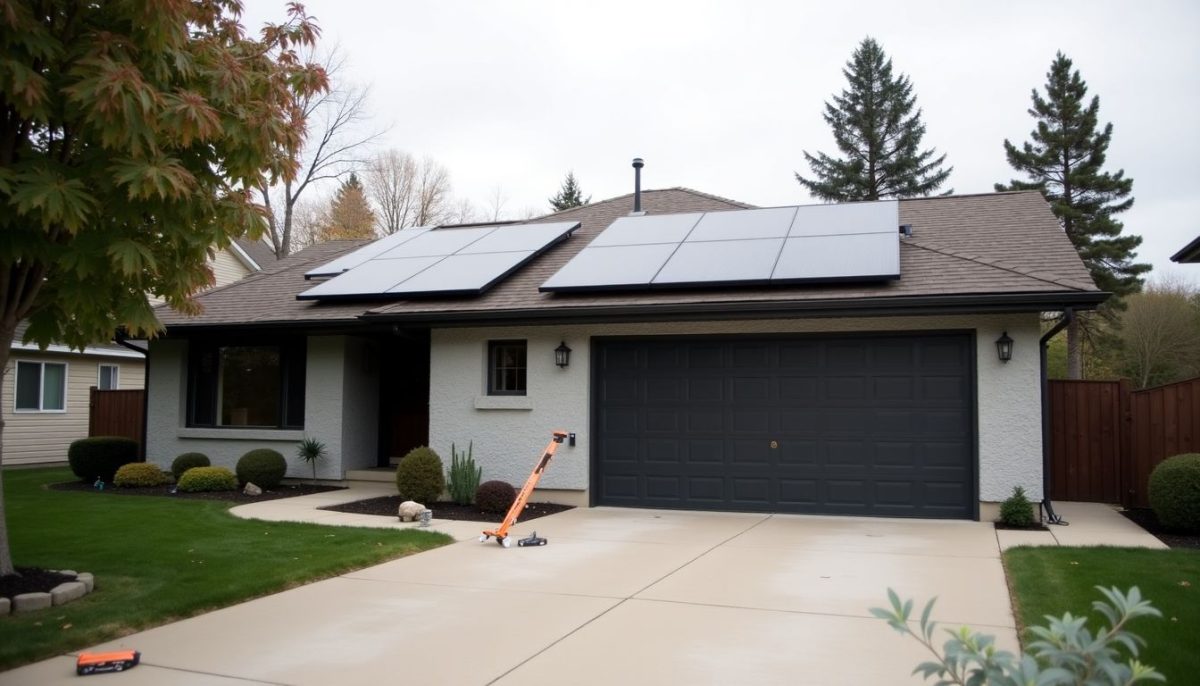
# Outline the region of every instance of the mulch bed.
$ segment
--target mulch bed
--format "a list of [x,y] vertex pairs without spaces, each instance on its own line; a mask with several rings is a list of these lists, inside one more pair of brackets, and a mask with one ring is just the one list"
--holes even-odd
[[[405,499],[397,495],[380,497],[323,507],[319,509],[341,512],[397,517],[400,503]],[[503,519],[503,514],[486,513],[473,505],[462,505],[452,502],[438,502],[426,506],[432,511],[434,520],[476,521],[500,523]],[[520,518],[522,522],[573,509],[573,506],[545,503],[528,503]]]
[[143,496],[154,496],[193,500],[210,500],[231,502],[241,504],[287,498],[339,490],[344,487],[335,486],[303,484],[283,485],[271,490],[265,490],[261,495],[255,496],[246,495],[240,491],[204,492],[193,493],[183,492],[171,493],[174,485],[140,488],[118,488],[110,485],[102,490],[95,490],[92,484],[75,481],[53,484],[47,487],[58,491],[90,492],[99,495]]
[[75,577],[39,568],[23,567],[16,567],[17,574],[0,577],[0,597],[11,598],[22,593],[48,592],[60,584],[75,581]]
[[1040,531],[1047,532],[1051,530],[1046,526],[1041,524],[1037,524],[1027,527],[1014,526],[1006,524],[1000,521],[995,521],[994,524],[995,529],[1002,530],[1033,531]]
[[1153,511],[1149,509],[1131,509],[1120,511],[1123,515],[1153,535],[1171,548],[1177,548],[1200,549],[1200,533],[1182,533],[1164,528],[1159,522]]

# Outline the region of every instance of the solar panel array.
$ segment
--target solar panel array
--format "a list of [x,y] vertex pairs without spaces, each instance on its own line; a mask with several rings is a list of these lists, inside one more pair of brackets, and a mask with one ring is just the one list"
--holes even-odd
[[478,295],[553,245],[565,239],[579,226],[579,222],[555,222],[551,223],[406,229],[372,243],[306,273],[306,278],[329,276],[333,277],[298,295],[299,300],[321,300],[443,295]]
[[683,214],[622,217],[614,222],[541,286],[542,291],[557,292],[727,286],[732,285],[775,285],[814,282],[885,280],[899,278],[899,218],[897,201],[885,201]]

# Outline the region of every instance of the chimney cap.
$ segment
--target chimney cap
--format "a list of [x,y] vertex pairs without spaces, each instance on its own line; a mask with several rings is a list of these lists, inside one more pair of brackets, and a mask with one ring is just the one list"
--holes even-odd
[[643,158],[637,157],[633,159],[632,166],[637,169],[644,167],[644,163]]

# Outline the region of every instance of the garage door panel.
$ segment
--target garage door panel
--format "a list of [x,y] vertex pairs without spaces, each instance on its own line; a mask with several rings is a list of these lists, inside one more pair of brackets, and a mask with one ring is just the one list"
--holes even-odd
[[820,463],[820,443],[815,440],[806,440],[786,439],[781,441],[778,450],[778,463],[781,467],[794,466],[816,465]]
[[615,345],[604,348],[601,357],[601,368],[608,373],[623,371],[635,371],[641,367],[639,354],[640,346],[630,345]]
[[765,477],[758,478],[735,478],[731,480],[732,492],[732,501],[754,507],[765,507],[770,505],[772,501],[771,494],[772,479]]
[[690,463],[705,464],[722,464],[725,460],[725,451],[724,438],[692,440],[687,441],[688,451],[686,461]]
[[726,367],[725,358],[726,345],[718,344],[695,344],[687,347],[687,367],[694,370],[721,369]]
[[771,461],[771,455],[772,451],[766,443],[760,440],[755,441],[747,440],[731,440],[728,447],[731,464],[744,466],[755,465],[769,465]]
[[881,373],[892,372],[908,372],[913,368],[916,358],[913,341],[885,340],[875,343],[871,348],[871,366],[873,371]]
[[852,401],[856,404],[863,402],[867,396],[867,379],[860,376],[832,376],[825,379],[824,399],[831,402],[844,401]]
[[636,378],[630,377],[626,378],[613,376],[606,379],[601,383],[601,400],[606,403],[637,403],[640,399],[640,394],[639,384]]
[[682,352],[677,346],[667,345],[657,345],[648,347],[645,354],[646,368],[653,370],[659,370],[663,371],[684,368],[684,362]]
[[921,389],[920,400],[926,404],[946,403],[960,405],[966,400],[968,391],[966,380],[960,376],[926,376],[921,379]]
[[688,499],[698,501],[717,504],[725,502],[727,498],[724,487],[725,479],[718,477],[689,477],[686,482]]
[[801,506],[811,507],[818,504],[819,482],[815,479],[780,478],[778,481],[779,487],[778,503],[782,505]]
[[664,463],[675,465],[682,463],[682,453],[679,440],[675,439],[647,439],[642,442],[644,460],[649,463]]
[[915,386],[913,378],[909,376],[882,376],[873,378],[872,398],[876,402],[911,402],[916,400]]
[[650,433],[678,433],[681,426],[680,412],[676,409],[656,409],[652,408],[644,411],[644,422],[645,432]]
[[721,402],[725,400],[725,386],[724,379],[719,377],[711,378],[692,378],[688,380],[685,400],[690,403],[700,403]]
[[757,402],[768,401],[771,397],[772,380],[767,376],[760,377],[735,377],[731,380],[730,389],[730,399],[736,403]]
[[778,344],[778,365],[780,369],[789,371],[802,370],[820,370],[824,364],[821,344],[814,342],[784,342]]
[[814,376],[780,376],[779,381],[779,401],[784,402],[794,402],[811,403],[816,401],[818,397],[818,378]]
[[671,378],[651,377],[646,379],[645,386],[645,398],[648,403],[677,403],[683,400],[685,381],[680,378]]
[[766,344],[747,345],[735,344],[732,348],[731,364],[735,369],[744,368],[768,368],[770,359],[770,346]]

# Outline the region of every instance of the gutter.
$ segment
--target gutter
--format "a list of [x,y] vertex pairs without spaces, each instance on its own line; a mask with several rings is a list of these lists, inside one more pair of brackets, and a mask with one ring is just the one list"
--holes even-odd
[[1075,320],[1075,312],[1073,308],[1068,307],[1063,310],[1063,318],[1051,329],[1041,337],[1039,343],[1042,425],[1043,509],[1048,523],[1065,526],[1069,524],[1054,512],[1050,496],[1052,483],[1050,446],[1051,436],[1049,409],[1049,397],[1047,347],[1050,340]]

